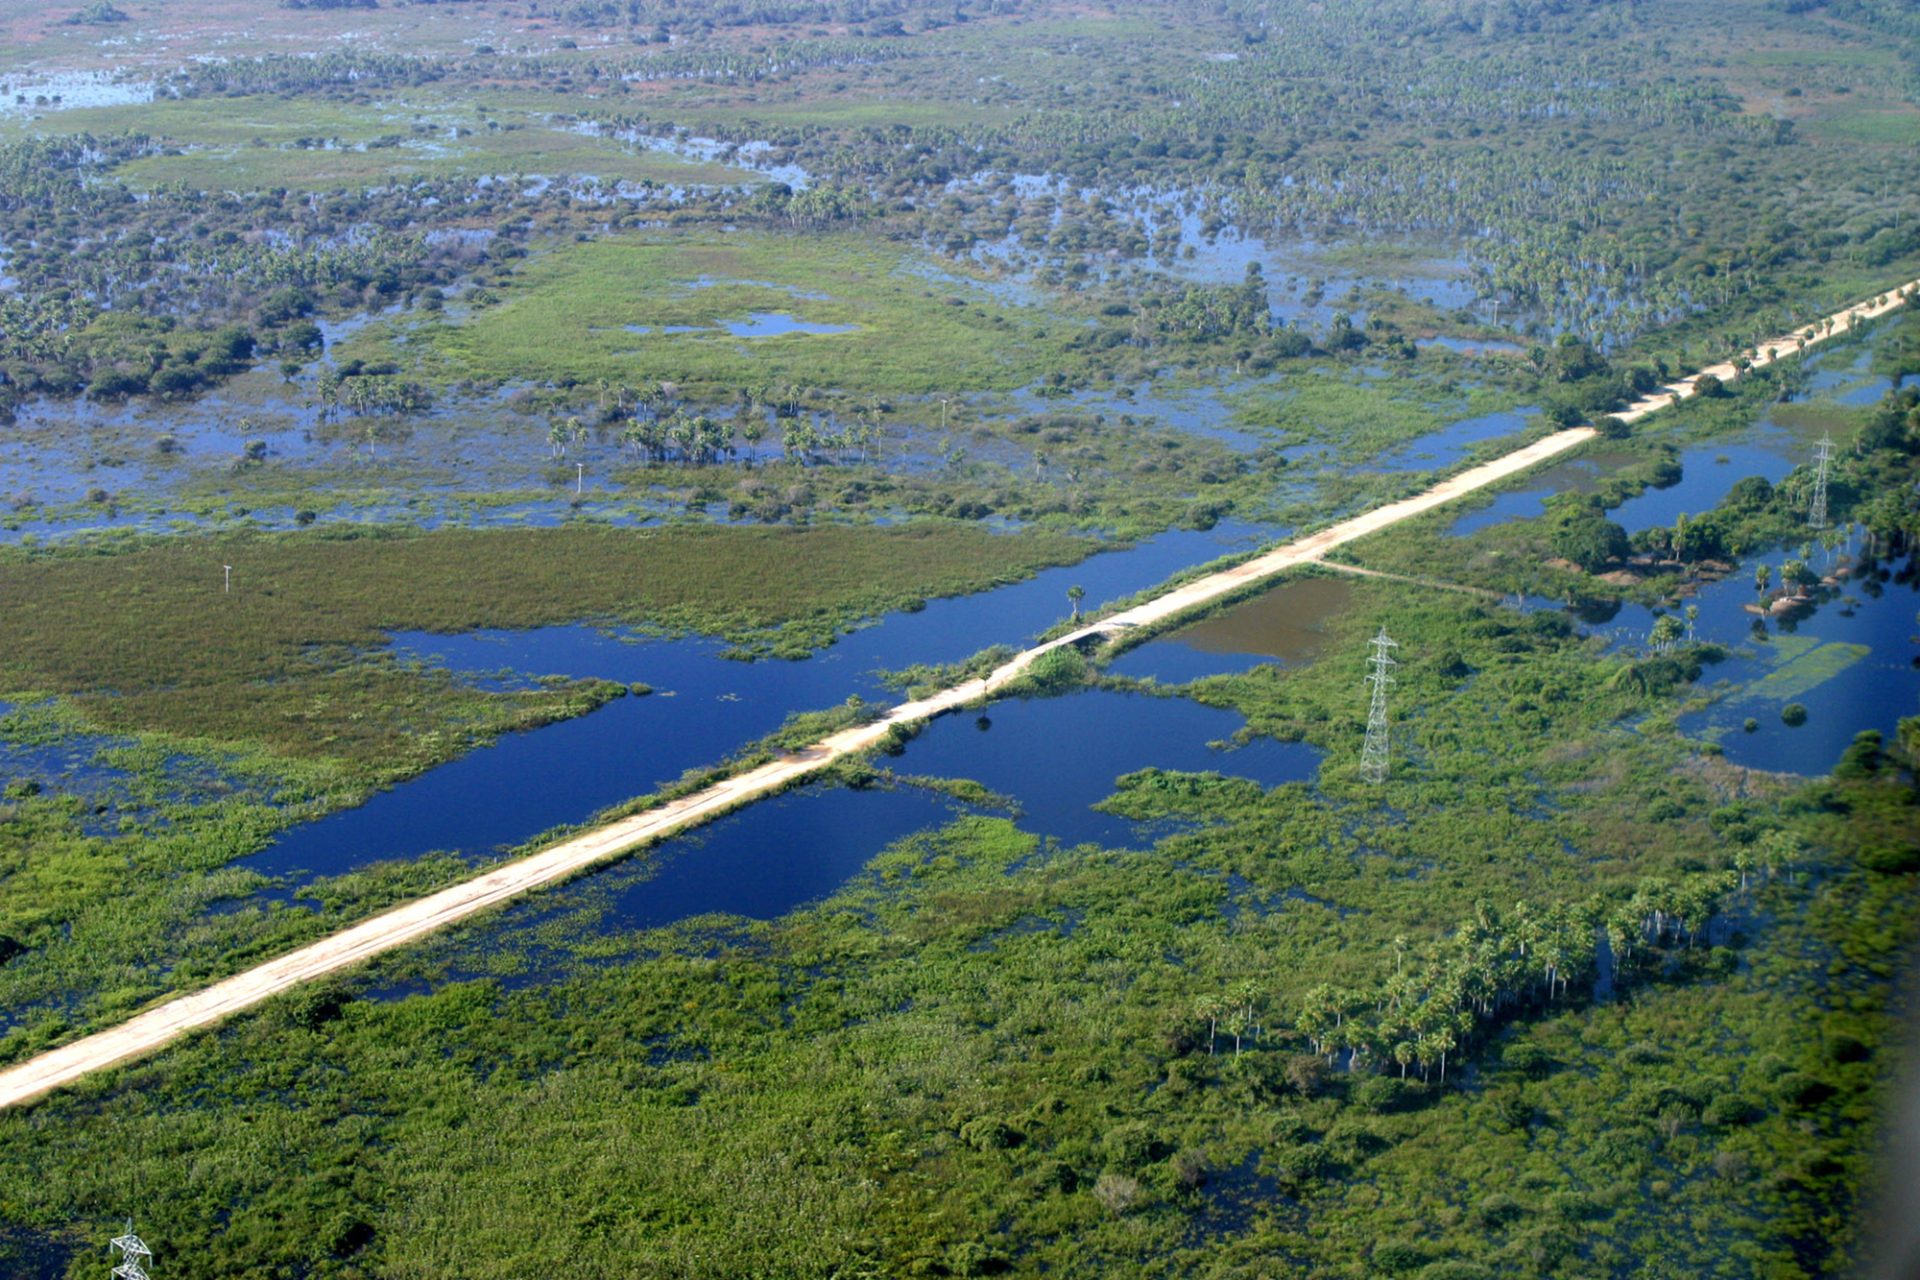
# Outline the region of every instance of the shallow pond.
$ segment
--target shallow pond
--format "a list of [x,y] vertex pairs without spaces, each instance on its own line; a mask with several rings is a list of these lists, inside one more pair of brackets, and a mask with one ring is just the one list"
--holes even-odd
[[1448,536],[1461,537],[1510,520],[1535,518],[1545,513],[1545,499],[1560,493],[1593,493],[1609,474],[1640,459],[1638,455],[1616,452],[1591,453],[1554,465],[1531,476],[1522,488],[1501,492],[1485,507],[1462,514],[1445,530]]
[[723,327],[732,337],[759,338],[791,334],[828,335],[852,332],[859,326],[802,321],[789,313],[755,312],[745,320],[724,322]]
[[154,87],[151,82],[119,79],[103,73],[70,72],[51,74],[30,74],[18,79],[10,79],[0,86],[0,116],[26,116],[63,110],[144,104],[153,101]]
[[1420,471],[1450,468],[1458,464],[1476,445],[1530,429],[1539,412],[1538,408],[1526,407],[1457,420],[1438,430],[1389,450],[1369,464],[1370,468],[1388,471]]
[[1292,666],[1311,661],[1323,651],[1328,623],[1352,606],[1352,585],[1341,578],[1294,579],[1173,633],[1124,653],[1108,667],[1113,674],[1177,684],[1211,675],[1238,673],[1270,661]]

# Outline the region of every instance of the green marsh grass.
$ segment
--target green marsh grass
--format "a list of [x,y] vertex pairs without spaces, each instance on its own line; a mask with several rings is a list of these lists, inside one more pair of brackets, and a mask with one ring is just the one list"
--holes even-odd
[[[852,622],[926,597],[976,590],[1086,555],[1093,543],[1060,534],[997,535],[970,523],[924,522],[898,528],[735,529],[683,526],[638,531],[586,527],[423,533],[391,530],[169,539],[121,551],[0,554],[0,590],[10,603],[0,621],[0,686],[74,695],[102,725],[266,743],[291,755],[373,759],[450,718],[437,712],[455,685],[446,675],[366,659],[391,630],[457,631],[598,619],[715,633],[794,655],[823,644]],[[222,565],[234,566],[234,591],[223,593]]]
[[[414,340],[430,349],[425,371],[450,377],[644,383],[675,379],[691,393],[731,397],[741,390],[791,384],[856,392],[950,394],[1023,386],[1046,370],[1055,348],[1042,319],[959,288],[936,288],[903,270],[911,261],[907,253],[845,234],[643,232],[558,249],[534,259],[514,275],[504,301],[476,312],[467,322],[419,325]],[[804,322],[852,327],[850,332],[738,338],[720,326],[761,311],[793,315]],[[692,326],[698,333],[658,332],[667,326]]]

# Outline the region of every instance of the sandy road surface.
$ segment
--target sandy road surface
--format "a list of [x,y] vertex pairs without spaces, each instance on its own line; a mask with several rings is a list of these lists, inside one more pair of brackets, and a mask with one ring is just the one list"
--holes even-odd
[[[875,748],[893,725],[916,724],[990,694],[1018,676],[1040,655],[1062,645],[1171,619],[1289,569],[1314,562],[1333,549],[1519,473],[1595,437],[1593,427],[1564,430],[1442,481],[1422,493],[1361,514],[1018,654],[991,674],[899,706],[872,724],[841,731],[807,748],[650,811],[621,820],[399,907],[196,992],[168,1000],[119,1025],[0,1071],[0,1109],[27,1101],[93,1072],[140,1056],[301,983],[339,971],[532,890],[561,880],[792,784],[843,757]],[[1770,363],[1899,307],[1906,293],[1920,291],[1918,280],[1744,354],[1755,366]],[[1696,393],[1698,373],[1634,404],[1616,416],[1630,423]],[[1700,371],[1730,382],[1736,375],[1733,361]]]

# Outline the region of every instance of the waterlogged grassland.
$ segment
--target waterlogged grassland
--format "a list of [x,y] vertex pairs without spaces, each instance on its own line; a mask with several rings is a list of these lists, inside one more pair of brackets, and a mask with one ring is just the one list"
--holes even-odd
[[1468,385],[1431,371],[1400,369],[1375,376],[1362,368],[1327,365],[1289,373],[1274,382],[1260,384],[1229,396],[1235,426],[1276,433],[1288,444],[1327,444],[1348,460],[1367,459],[1439,430],[1460,419],[1513,409],[1524,402],[1513,391],[1481,385]]
[[[690,394],[732,398],[739,390],[793,384],[863,393],[950,393],[1012,389],[1038,379],[1057,352],[1044,320],[965,290],[936,289],[907,272],[905,254],[845,234],[646,233],[557,248],[532,260],[512,277],[504,302],[478,310],[468,321],[414,326],[409,345],[426,350],[423,370],[447,378],[645,382],[674,379]],[[790,316],[811,325],[846,327],[844,332],[734,337],[723,327],[761,312]]]
[[320,189],[349,188],[422,178],[497,175],[581,176],[607,183],[653,184],[662,186],[753,185],[762,180],[756,175],[719,165],[687,161],[665,153],[621,146],[617,142],[541,126],[521,126],[519,130],[453,141],[431,138],[319,148],[290,146],[193,146],[173,153],[135,160],[118,167],[114,173],[137,189],[169,184],[201,190]]
[[[1823,1272],[1850,1240],[1817,1220],[1852,1209],[1865,1148],[1838,1120],[1881,1096],[1887,1021],[1873,974],[1912,933],[1914,876],[1867,869],[1858,821],[1907,822],[1900,788],[1874,774],[1797,793],[1738,776],[1661,730],[1622,735],[1612,725],[1662,702],[1560,626],[1451,596],[1359,583],[1327,651],[1350,654],[1383,623],[1404,642],[1396,708],[1403,757],[1383,795],[1352,776],[1363,701],[1351,659],[1205,682],[1200,696],[1247,713],[1258,731],[1305,736],[1334,748],[1318,789],[1149,772],[1118,780],[1114,807],[1141,817],[1176,814],[1202,823],[1143,854],[1051,849],[1003,819],[971,818],[899,843],[836,898],[768,925],[711,919],[642,934],[585,935],[602,904],[589,880],[525,925],[476,922],[345,983],[291,997],[0,1123],[0,1195],[16,1222],[60,1238],[89,1239],[133,1207],[147,1230],[210,1267],[300,1264],[312,1274],[631,1274],[769,1274],[1191,1274],[1210,1266],[1382,1274],[1561,1276],[1582,1257],[1602,1274],[1628,1275],[1647,1256],[1699,1275]],[[1630,891],[1642,875],[1695,875],[1758,845],[1792,849],[1733,906],[1744,926],[1594,1005],[1584,987],[1513,1013],[1506,1035],[1459,1049],[1448,1086],[1326,1067],[1297,1028],[1309,989],[1322,981],[1373,996],[1476,919]],[[409,999],[356,999],[366,989],[427,981],[475,949],[508,974],[531,952],[567,976],[508,991],[498,980],[461,981]],[[1259,1026],[1220,1027],[1210,1054],[1204,1003],[1246,984]],[[134,1191],[96,1158],[107,1140],[149,1153]],[[1806,1125],[1820,1132],[1818,1167],[1804,1159]]]
[[9,13],[0,27],[0,38],[16,38],[33,57],[62,68],[97,66],[111,72],[141,66],[161,75],[175,70],[183,58],[212,51],[231,57],[329,53],[348,40],[365,47],[444,55],[468,52],[476,40],[494,40],[506,48],[551,47],[559,34],[521,10],[492,13],[477,24],[473,15],[457,8],[426,5],[289,9],[242,0],[172,0],[128,11],[132,21],[107,25],[69,24],[65,20],[88,5],[58,6]]
[[[0,557],[0,587],[10,604],[0,623],[0,687],[69,694],[99,725],[265,743],[292,757],[342,757],[367,764],[424,749],[436,724],[460,725],[457,711],[435,714],[452,690],[450,678],[363,657],[393,629],[456,631],[600,618],[728,635],[757,644],[803,653],[854,621],[927,596],[974,590],[1084,555],[1092,544],[1058,534],[996,535],[976,526],[934,522],[889,531],[874,528],[610,530],[589,528],[174,539],[116,553],[13,553]],[[234,591],[223,593],[222,565],[233,565]]]
[[314,103],[292,113],[278,97],[168,99],[138,106],[78,108],[41,120],[0,117],[0,135],[46,131],[147,134],[167,148],[162,154],[133,159],[112,169],[113,176],[139,189],[171,184],[198,190],[328,189],[385,183],[403,179],[491,175],[591,176],[603,181],[679,185],[752,185],[762,180],[746,171],[639,148],[565,127],[539,111],[483,108],[426,96],[368,104]]
[[812,126],[839,128],[887,127],[902,124],[918,128],[953,127],[959,125],[1003,127],[1017,119],[1011,107],[961,102],[916,94],[911,83],[860,91],[835,78],[815,77],[764,90],[747,101],[708,85],[671,86],[663,93],[623,107],[643,106],[647,113],[668,117],[697,133],[719,127],[735,134],[753,125],[770,131]]
[[[468,862],[437,855],[378,865],[302,888],[318,911],[258,895],[267,879],[229,866],[286,826],[362,800],[371,790],[472,750],[502,734],[582,714],[627,691],[605,681],[551,679],[520,690],[491,691],[383,652],[389,630],[521,627],[588,617],[714,632],[797,655],[861,618],[932,595],[978,589],[1087,554],[1088,541],[1057,535],[994,535],[976,526],[927,522],[903,528],[559,530],[178,538],[122,550],[0,555],[0,590],[10,605],[0,623],[0,701],[14,708],[0,719],[0,981],[1,1057],[13,1059],[169,991],[193,986],[471,872]],[[119,771],[108,822],[91,791],[63,794],[43,769],[6,767],[5,750],[87,742],[94,766]],[[182,785],[183,760],[217,770],[211,783]],[[222,591],[222,565],[234,566],[234,592]]]

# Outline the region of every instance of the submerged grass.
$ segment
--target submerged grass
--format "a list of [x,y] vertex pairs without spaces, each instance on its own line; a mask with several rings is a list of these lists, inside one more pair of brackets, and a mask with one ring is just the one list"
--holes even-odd
[[1867,646],[1849,643],[1827,643],[1814,646],[1783,663],[1743,692],[1742,699],[1765,700],[1784,702],[1803,696],[1871,654]]

